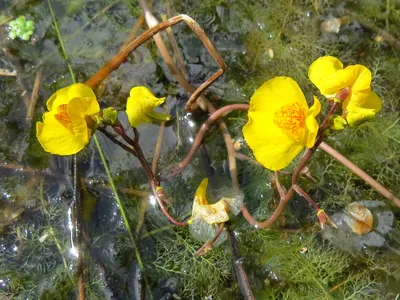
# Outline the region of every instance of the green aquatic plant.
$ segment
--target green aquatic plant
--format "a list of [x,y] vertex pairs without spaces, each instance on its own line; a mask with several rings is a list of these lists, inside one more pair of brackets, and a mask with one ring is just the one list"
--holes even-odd
[[201,244],[192,238],[190,234],[185,230],[174,229],[169,233],[157,236],[157,257],[153,264],[159,272],[165,276],[176,276],[180,282],[181,288],[178,294],[182,299],[197,299],[217,295],[220,290],[229,282],[231,275],[231,258],[229,254],[225,252],[223,248],[217,248],[211,252],[207,257],[196,257],[193,255],[197,250]]
[[[253,264],[252,270],[254,277],[258,278],[256,295],[261,298],[273,297],[279,299],[353,299],[358,299],[356,295],[361,295],[367,299],[372,299],[383,292],[382,287],[376,279],[371,278],[368,266],[352,265],[353,257],[348,253],[319,243],[312,234],[308,236],[289,234],[284,240],[278,232],[244,232],[239,235],[243,253],[253,253],[257,255],[244,255],[249,264]],[[353,272],[357,268],[360,272]]]
[[34,31],[35,27],[34,22],[33,20],[27,20],[25,16],[19,16],[19,17],[14,20],[13,20],[8,23],[9,29],[8,36],[10,39],[14,39],[18,37],[24,41],[28,41],[32,35]]

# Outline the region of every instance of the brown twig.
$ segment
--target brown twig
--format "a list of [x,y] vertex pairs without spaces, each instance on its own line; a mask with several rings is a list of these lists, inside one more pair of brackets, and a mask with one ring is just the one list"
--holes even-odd
[[[184,21],[199,37],[208,51],[216,58],[216,62],[220,69],[213,75],[209,78],[214,80],[221,74],[221,70],[225,68],[225,64],[217,51],[211,42],[198,25],[193,19],[186,15],[178,15],[149,29],[129,44],[124,48],[108,62],[99,69],[85,84],[94,89],[113,71],[117,69],[127,58],[132,51],[149,39],[156,36],[158,32],[163,30],[180,22]],[[189,100],[195,101],[201,92],[213,82],[207,82],[202,85],[194,92]],[[146,13],[144,18],[147,18]]]
[[[181,55],[175,38],[171,28],[170,27],[166,29],[170,41],[179,66],[179,70],[184,77],[185,75],[185,69],[183,59]],[[152,170],[154,174],[157,173],[157,169],[158,161],[160,154],[161,146],[164,134],[166,122],[161,122],[159,130],[159,133],[155,149],[155,151],[152,164]],[[162,14],[163,18],[162,17],[163,21],[166,21],[166,16]],[[168,113],[166,107],[164,107],[165,113]],[[170,10],[169,6],[168,7]]]
[[27,107],[28,108],[27,113],[27,119],[30,121],[32,121],[33,116],[37,100],[38,96],[38,94],[41,82],[42,74],[42,69],[39,69],[36,73],[34,84],[31,96],[30,101]]
[[[153,35],[154,40],[164,60],[175,77],[178,81],[191,95],[186,105],[185,109],[189,112],[191,106],[204,91],[221,75],[226,67],[226,65],[222,57],[201,28],[193,19],[186,15],[181,15],[184,21],[200,39],[207,50],[216,63],[219,68],[212,76],[196,89],[194,89],[179,71],[176,66],[164,43],[160,34]],[[145,0],[139,0],[140,5],[144,13],[146,21],[150,29],[158,26],[158,21],[151,13]]]
[[130,33],[120,48],[119,52],[120,51],[124,48],[131,42],[132,42],[140,28],[141,28],[143,24],[145,19],[144,20],[144,15],[141,15],[135,24]]
[[[179,70],[184,77],[186,77],[185,64],[182,56],[179,50],[179,48],[177,42],[173,33],[172,28],[167,28],[167,34],[171,44],[171,46],[178,64]],[[168,0],[167,2],[167,7],[169,13],[170,11],[170,6]],[[164,15],[162,15],[162,20],[164,21],[166,20],[166,16]]]
[[216,233],[212,239],[206,242],[194,253],[194,256],[201,256],[205,255],[210,252],[213,248],[213,245],[218,238],[219,238],[222,233],[225,226],[225,223],[220,223],[218,227],[218,229]]
[[351,171],[362,179],[371,186],[382,195],[389,200],[398,207],[400,207],[400,199],[370,176],[364,171],[345,157],[337,151],[324,142],[322,142],[319,147],[319,148],[323,150],[334,158],[341,163]]
[[255,300],[255,298],[251,289],[251,285],[248,279],[247,275],[243,266],[243,258],[240,256],[237,241],[235,235],[235,233],[228,227],[227,229],[229,238],[231,243],[232,250],[234,262],[234,266],[236,277],[242,294],[245,300]]

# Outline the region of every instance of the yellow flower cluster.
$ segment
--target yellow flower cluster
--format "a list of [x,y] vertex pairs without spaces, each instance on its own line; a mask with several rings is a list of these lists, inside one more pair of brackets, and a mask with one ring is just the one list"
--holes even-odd
[[[382,102],[378,95],[371,90],[371,73],[369,69],[362,65],[350,65],[343,69],[343,65],[341,61],[334,57],[330,56],[325,56],[319,58],[311,64],[308,75],[310,79],[325,97],[331,98],[342,89],[347,87],[350,88],[350,94],[342,103],[343,114],[341,119],[350,126],[354,126],[374,116],[382,107]],[[339,119],[335,123],[340,124]]]
[[[96,96],[91,88],[81,83],[77,83],[61,89],[52,95],[47,102],[47,107],[48,111],[43,114],[43,121],[36,124],[36,134],[38,139],[44,150],[53,154],[62,155],[69,155],[77,153],[81,150],[89,143],[90,139],[94,132],[98,121],[108,119],[100,117],[100,108]],[[130,123],[134,128],[146,122],[166,121],[170,119],[170,115],[153,112],[154,108],[160,105],[164,102],[165,98],[156,98],[147,87],[139,86],[131,89],[130,96],[127,101],[127,107],[126,111]],[[116,118],[116,113],[114,109],[108,108],[103,111],[115,114],[114,118]]]
[[[301,90],[295,81],[288,77],[275,77],[262,85],[251,97],[247,123],[243,129],[243,135],[249,146],[253,151],[255,158],[265,167],[275,171],[286,167],[300,152],[305,147],[310,148],[314,146],[319,127],[315,118],[320,111],[320,102],[314,96],[314,104],[309,108]],[[324,97],[333,98],[341,91],[346,88],[350,89],[349,94],[342,103],[343,116],[337,116],[333,123],[335,129],[339,129],[346,125],[354,126],[363,121],[374,116],[381,108],[381,99],[371,90],[371,72],[363,65],[352,65],[343,69],[343,65],[338,59],[331,56],[325,56],[319,58],[311,64],[308,75],[310,79],[317,87]]]

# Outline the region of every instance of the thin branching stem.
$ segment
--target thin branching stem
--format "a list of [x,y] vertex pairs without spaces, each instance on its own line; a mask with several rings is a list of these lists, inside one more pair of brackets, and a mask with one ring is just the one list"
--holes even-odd
[[170,203],[164,189],[160,186],[157,178],[152,171],[150,166],[147,161],[143,153],[139,143],[140,136],[138,131],[135,127],[133,130],[135,135],[134,139],[130,138],[125,131],[125,130],[120,122],[117,122],[113,127],[114,131],[121,136],[123,140],[133,147],[138,158],[146,174],[152,190],[157,202],[163,213],[168,219],[172,223],[177,226],[186,226],[189,224],[186,222],[177,221],[168,211],[165,205]]
[[183,170],[188,164],[191,160],[195,154],[198,148],[201,144],[205,134],[209,128],[211,124],[226,114],[232,111],[237,110],[248,110],[249,106],[248,104],[231,104],[233,105],[228,105],[221,108],[213,112],[209,117],[203,124],[197,134],[192,144],[192,146],[187,155],[181,162],[174,165],[168,169],[168,176],[165,178],[168,180],[182,172]]
[[306,199],[309,203],[309,204],[313,206],[317,213],[320,209],[319,206],[317,204],[301,187],[296,184],[292,186],[293,187],[297,194],[301,196]]

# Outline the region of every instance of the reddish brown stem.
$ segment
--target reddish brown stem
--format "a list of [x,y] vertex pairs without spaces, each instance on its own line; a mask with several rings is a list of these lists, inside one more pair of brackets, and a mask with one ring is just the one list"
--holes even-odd
[[191,160],[196,152],[199,146],[200,146],[205,134],[212,123],[214,122],[224,115],[232,111],[237,110],[248,110],[249,106],[248,104],[231,104],[233,105],[228,105],[221,108],[213,112],[209,117],[205,123],[203,123],[194,140],[191,148],[189,152],[182,162],[172,166],[173,167],[168,170],[172,172],[166,177],[169,179],[174,176],[178,175],[187,165]]
[[370,185],[377,191],[382,195],[389,200],[398,207],[400,207],[400,199],[370,176],[364,171],[341,154],[337,151],[324,142],[322,142],[319,147],[319,148],[323,150],[329,154],[341,163],[351,171],[362,179],[368,184]]
[[139,144],[140,135],[137,129],[133,127],[133,130],[136,138],[132,139],[126,134],[125,130],[120,122],[117,122],[113,127],[114,131],[120,135],[128,144],[132,146],[135,151],[136,155],[142,166],[147,176],[152,190],[157,202],[161,209],[163,213],[168,219],[172,223],[177,226],[186,226],[189,224],[186,222],[182,222],[178,221],[170,214],[165,206],[165,203],[170,203],[167,197],[163,188],[159,186],[159,182],[158,180],[152,171],[150,166],[147,162],[145,157]]
[[293,187],[297,194],[298,194],[304,198],[313,206],[317,213],[320,209],[316,202],[302,189],[301,188],[301,187],[297,185],[293,185]]
[[216,233],[212,239],[208,241],[199,248],[194,254],[196,256],[200,256],[204,255],[208,253],[212,250],[213,246],[213,244],[219,237],[222,233],[225,226],[225,223],[220,223],[218,229]]
[[111,134],[104,128],[103,127],[99,127],[98,130],[99,130],[107,137],[113,142],[119,146],[126,151],[136,156],[138,156],[137,155],[134,149],[123,143],[116,138]]

